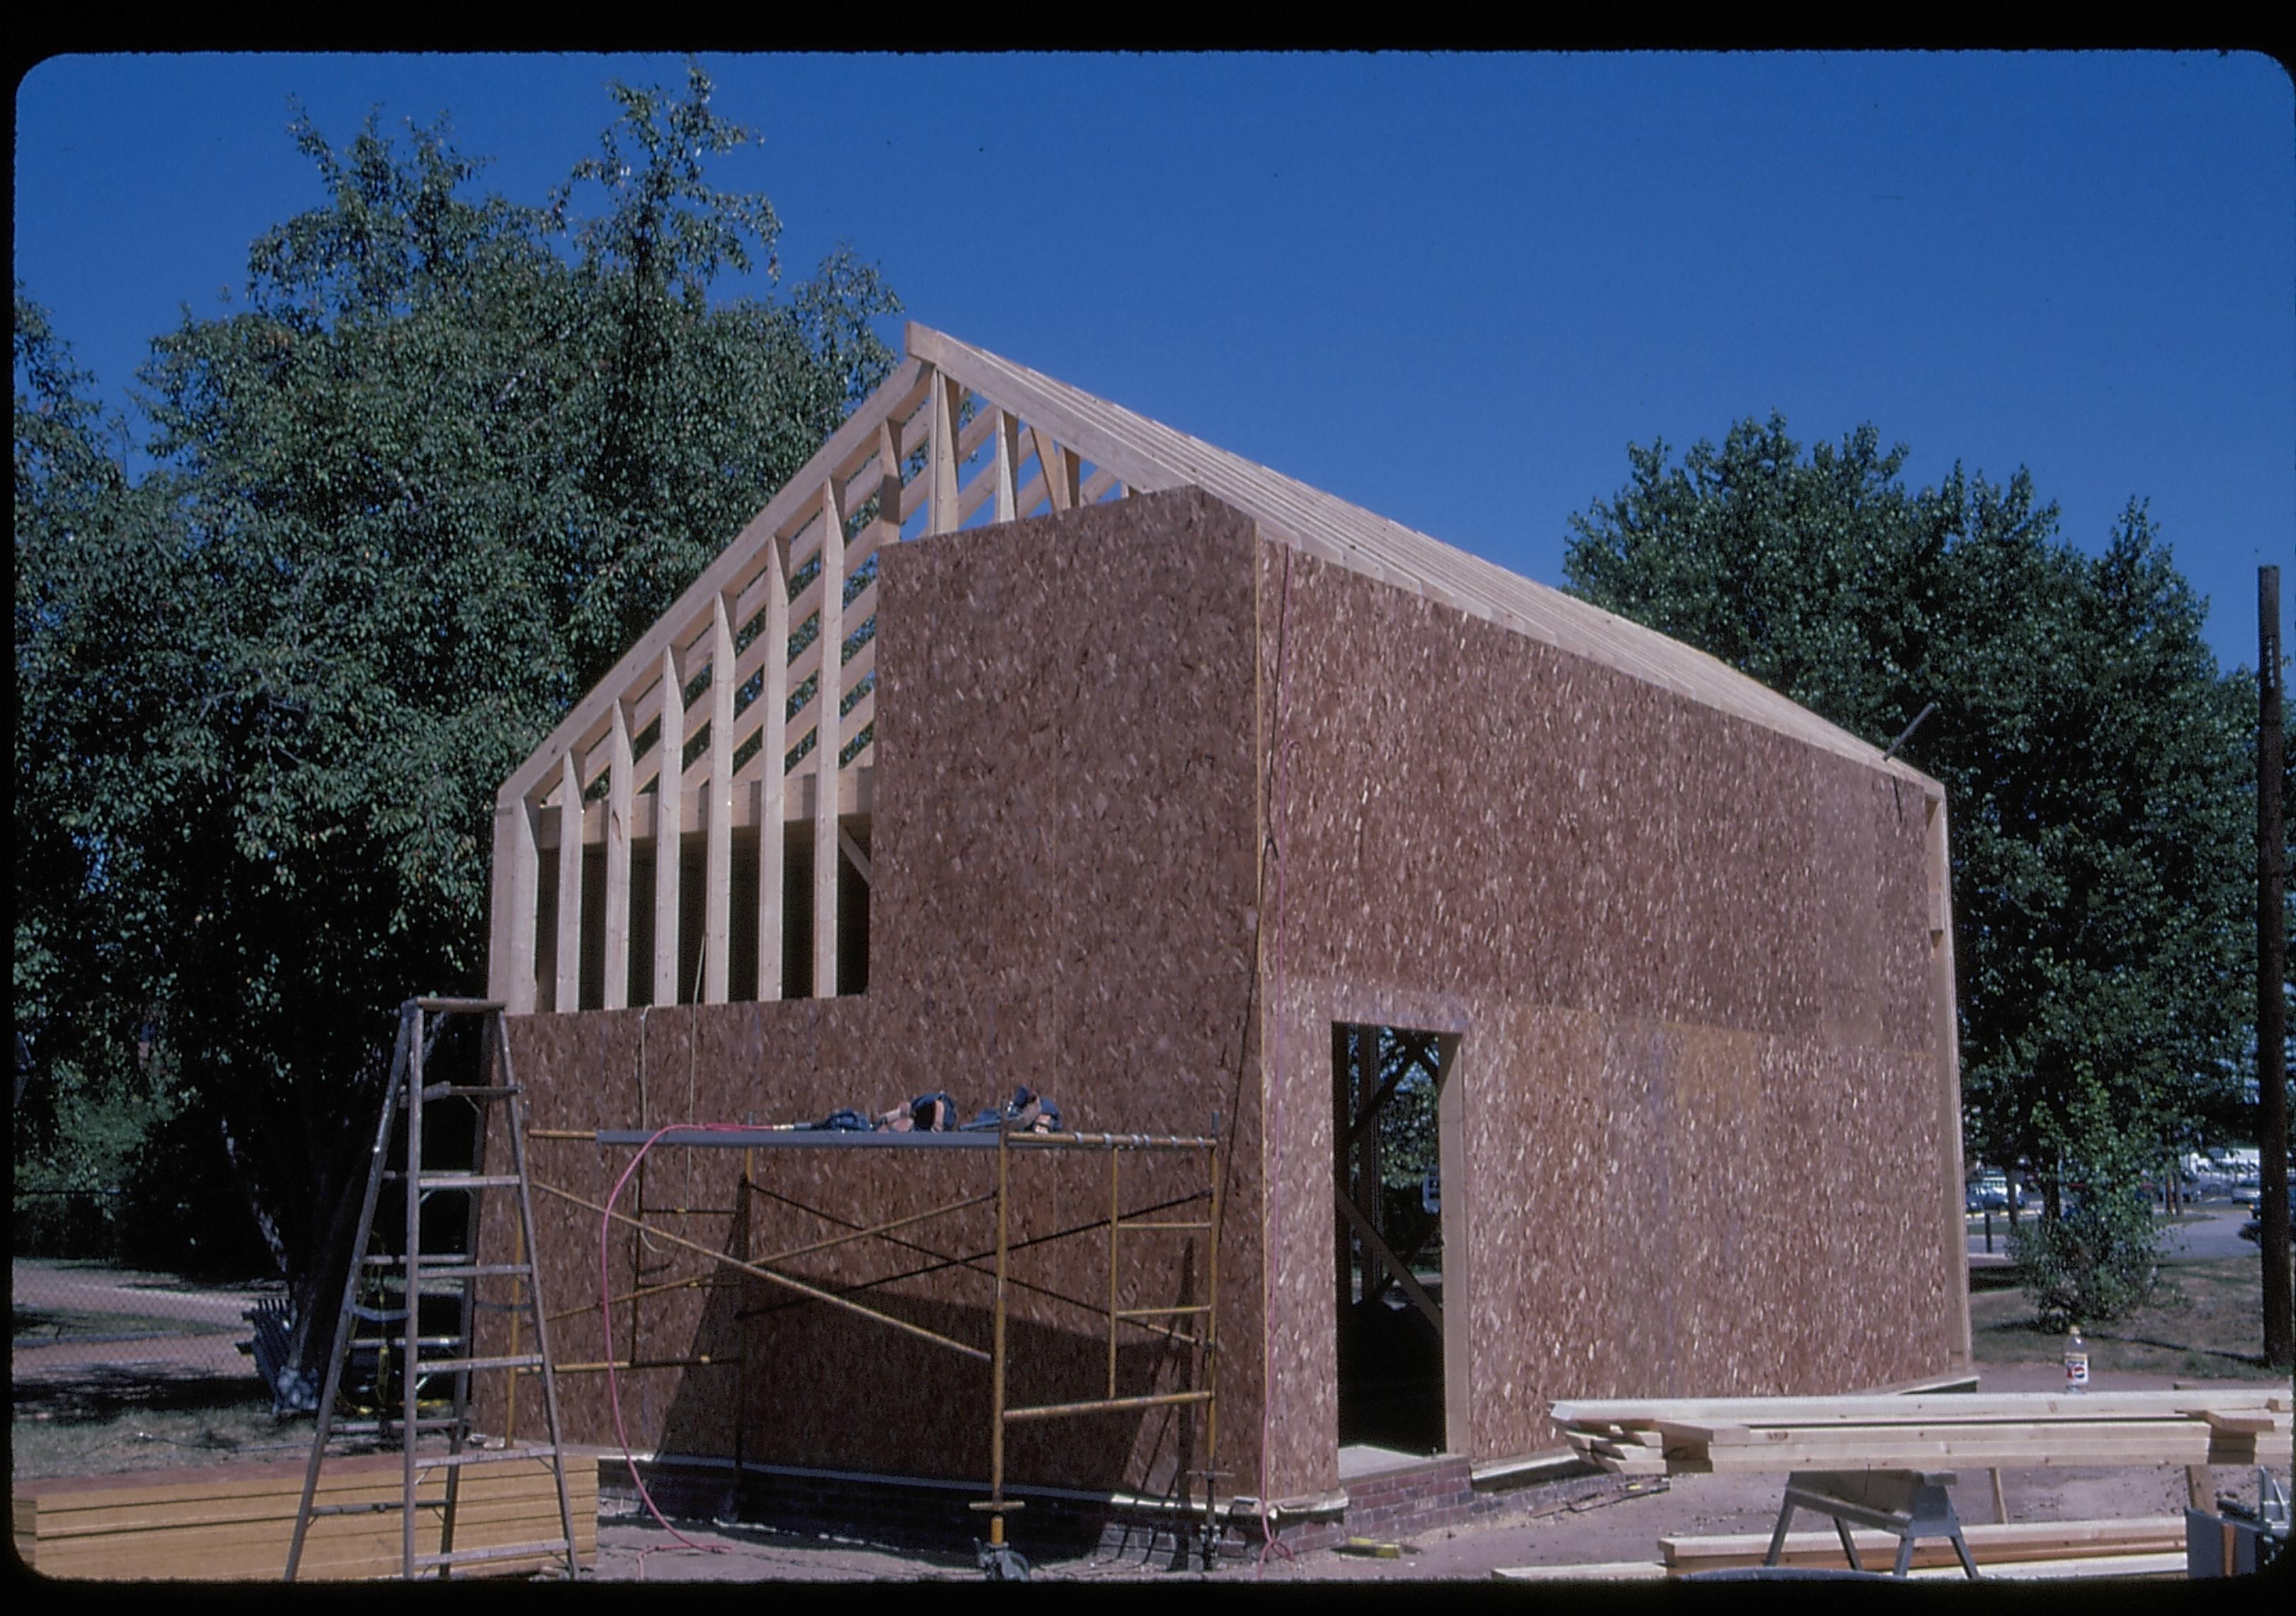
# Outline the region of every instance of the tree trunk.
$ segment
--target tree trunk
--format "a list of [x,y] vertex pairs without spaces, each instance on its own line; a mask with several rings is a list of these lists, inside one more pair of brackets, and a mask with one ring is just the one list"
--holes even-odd
[[2279,619],[2279,568],[2259,568],[2259,715],[2258,759],[2258,908],[2257,1038],[2259,1092],[2259,1222],[2264,1358],[2268,1364],[2287,1366],[2296,1355],[2296,1319],[2292,1319],[2286,1088],[2284,841],[2282,797],[2284,755]]
[[365,1165],[365,1130],[357,1125],[315,1131],[303,1141],[308,1167],[295,1195],[259,1173],[227,1116],[219,1120],[225,1148],[250,1216],[255,1219],[288,1291],[287,1353],[270,1388],[275,1415],[315,1412],[318,1406],[365,1189],[364,1178],[353,1169]]

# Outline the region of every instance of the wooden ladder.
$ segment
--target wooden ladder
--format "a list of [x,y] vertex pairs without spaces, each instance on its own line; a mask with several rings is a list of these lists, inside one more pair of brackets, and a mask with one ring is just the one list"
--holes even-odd
[[[533,1216],[518,1086],[512,1076],[502,1002],[416,997],[404,1005],[285,1571],[285,1580],[295,1581],[312,1520],[328,1515],[399,1512],[402,1529],[402,1577],[451,1577],[455,1565],[541,1556],[561,1558],[570,1579],[579,1572],[566,1473],[566,1456],[537,1267]],[[456,1549],[455,1514],[464,1466],[546,1458],[555,1479],[561,1532],[556,1538]],[[391,1381],[394,1358],[401,1410],[397,1424],[404,1456],[402,1496],[396,1501],[337,1505],[314,1504],[330,1440],[339,1434],[388,1433],[392,1424],[382,1390]],[[548,1445],[468,1448],[471,1374],[495,1369],[540,1374]],[[476,1112],[471,1162],[457,1169],[426,1167],[423,1148],[426,1103],[448,1098],[467,1101]],[[444,1026],[455,1017],[479,1018],[482,1082],[426,1082],[424,1066]],[[515,1188],[519,1234],[515,1262],[479,1263],[480,1206],[484,1190]],[[533,1327],[533,1352],[478,1356],[473,1317],[480,1306],[525,1314]],[[356,1348],[374,1354],[376,1409],[372,1421],[336,1419],[346,1364]],[[429,1198],[445,1194],[463,1197],[464,1233],[459,1251],[422,1252],[422,1211]],[[446,1470],[442,1532],[437,1552],[417,1552],[417,1481],[424,1471]],[[405,1231],[399,1251],[377,1251],[376,1212],[386,1181],[404,1185]],[[484,1172],[488,1119],[497,1105],[508,1113],[511,1173]],[[424,1296],[451,1297],[458,1305],[458,1325],[451,1333],[422,1334]],[[417,1399],[426,1378],[452,1377],[452,1414],[422,1415]],[[519,1295],[510,1303],[480,1301],[480,1279],[508,1279]],[[446,1434],[445,1452],[417,1451],[425,1432]],[[404,1325],[398,1333],[359,1334],[362,1322]],[[403,1137],[402,1169],[390,1167],[394,1136]],[[380,1292],[381,1306],[361,1301]]]

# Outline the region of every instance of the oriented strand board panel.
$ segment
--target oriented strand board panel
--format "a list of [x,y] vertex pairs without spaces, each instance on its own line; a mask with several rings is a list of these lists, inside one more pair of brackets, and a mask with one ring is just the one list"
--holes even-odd
[[1330,1476],[1333,1306],[1329,1272],[1329,1023],[1378,1021],[1460,1031],[1468,1172],[1445,1183],[1447,1214],[1466,1223],[1468,1280],[1447,1317],[1470,1330],[1471,1456],[1489,1459],[1553,1446],[1545,1405],[1566,1396],[1840,1390],[1939,1369],[1957,1349],[1943,1193],[1936,988],[1930,968],[1923,784],[1813,746],[1272,543],[1262,559],[1262,721],[1270,737],[1269,820],[1283,866],[1268,947],[1275,1286],[1274,1339],[1296,1369],[1275,1388],[1283,1489],[1306,1490]]
[[[793,1121],[947,1089],[969,1115],[1027,1085],[1055,1100],[1071,1128],[1221,1136],[1220,1333],[1239,1348],[1221,1358],[1218,1466],[1253,1491],[1259,1456],[1259,1161],[1253,648],[1255,537],[1250,523],[1196,490],[1181,490],[898,546],[881,562],[869,990],[855,997],[512,1018],[514,1057],[535,1128],[621,1128],[689,1120]],[[620,1426],[632,1446],[879,1473],[985,1477],[989,1404],[986,1367],[617,1226],[603,1238],[603,1280],[615,1304],[611,1342],[601,1333],[601,1217],[545,1193],[536,1196],[544,1272],[565,1416],[574,1440],[619,1441],[603,1374],[578,1366],[606,1360],[648,1365],[619,1374]],[[741,1152],[662,1151],[628,1181],[619,1206],[712,1251],[765,1255],[983,1194],[994,1156],[880,1153],[759,1153],[745,1191]],[[1012,1402],[1076,1400],[1105,1393],[1106,1235],[1061,1236],[1107,1207],[1106,1157],[1078,1154],[1017,1163]],[[791,1262],[810,1284],[871,1286],[865,1298],[912,1324],[985,1348],[989,1340],[987,1207],[898,1231],[904,1247],[858,1242]],[[1205,1467],[1200,1414],[1164,1411],[1015,1426],[1007,1445],[1013,1480],[1080,1486],[1168,1488],[1177,1471]],[[1201,1234],[1127,1235],[1119,1307],[1166,1306],[1201,1288],[1212,1252]],[[536,1177],[602,1205],[632,1153],[537,1140]],[[1201,1176],[1194,1160],[1126,1155],[1121,1183],[1128,1208],[1169,1200]],[[1156,1337],[1120,1337],[1119,1392],[1173,1390],[1180,1367]],[[511,1414],[498,1374],[481,1389],[480,1420],[491,1430]],[[519,1388],[516,1430],[539,1432],[537,1389]],[[507,1249],[511,1226],[498,1204],[489,1220],[489,1254]]]
[[[1926,783],[1764,726],[1275,543],[1201,490],[1181,489],[898,546],[882,561],[869,991],[855,997],[514,1018],[512,1041],[540,1128],[802,1119],[946,1088],[970,1112],[1028,1083],[1086,1128],[1221,1132],[1219,1453],[1230,1491],[1311,1497],[1336,1488],[1329,1062],[1332,1022],[1382,1022],[1456,1034],[1465,1171],[1444,1184],[1468,1451],[1487,1459],[1554,1447],[1546,1406],[1559,1397],[1844,1390],[1939,1369],[1959,1349],[1939,1032],[1951,1015],[1930,956]],[[547,1196],[537,1209],[571,1434],[618,1440],[598,1361],[622,1360],[621,1429],[633,1446],[852,1471],[978,1477],[987,1471],[988,1382],[980,1366],[750,1279]],[[732,1153],[652,1159],[623,1191],[659,1226],[713,1251],[764,1255],[984,1191],[978,1159],[762,1155],[748,1186]],[[1059,1236],[1105,1204],[1091,1160],[1031,1161],[1016,1214],[1014,1399],[1086,1398],[1105,1390],[1103,1244]],[[809,1283],[855,1286],[918,1327],[986,1345],[988,1228],[979,1207],[880,1243],[795,1259]],[[1193,1417],[1140,1416],[1017,1431],[1008,1453],[1016,1481],[1159,1489],[1201,1462]],[[1128,1259],[1120,1304],[1150,1306],[1186,1292],[1210,1259],[1206,1242],[1181,1237]],[[603,1202],[628,1153],[537,1141],[538,1177]],[[1120,1390],[1173,1385],[1169,1358],[1128,1339]],[[1168,1162],[1132,1179],[1144,1195],[1173,1191]],[[521,1388],[516,1430],[536,1434],[533,1390]],[[509,1415],[499,1386],[481,1397],[482,1422]],[[611,1340],[597,1317],[602,1283],[617,1309]]]

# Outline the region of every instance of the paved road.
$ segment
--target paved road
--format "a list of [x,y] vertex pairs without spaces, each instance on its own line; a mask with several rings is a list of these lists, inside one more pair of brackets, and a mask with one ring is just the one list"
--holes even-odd
[[31,1308],[97,1314],[119,1314],[240,1329],[243,1311],[255,1304],[259,1293],[252,1290],[190,1290],[176,1279],[124,1270],[54,1266],[19,1259],[12,1262],[12,1292],[16,1304]]
[[[16,1260],[12,1263],[12,1292],[16,1306],[38,1309],[122,1316],[120,1338],[108,1338],[98,1325],[93,1336],[15,1340],[12,1345],[12,1378],[19,1386],[48,1385],[133,1374],[157,1379],[217,1376],[235,1379],[253,1375],[252,1361],[234,1344],[249,1331],[242,1317],[260,1293],[251,1290],[190,1290],[171,1277],[114,1269]],[[180,1322],[185,1333],[163,1333],[151,1320]]]
[[[2238,1237],[2238,1230],[2252,1214],[2249,1209],[2238,1205],[2204,1204],[2194,1209],[2204,1221],[2162,1226],[2159,1249],[2161,1259],[2169,1260],[2256,1257],[2259,1246]],[[1992,1254],[1988,1257],[1981,1218],[1969,1219],[1968,1251],[1975,1267],[2005,1264],[2008,1249],[2008,1226],[2005,1216],[1997,1212],[1993,1220]]]
[[2248,1207],[2205,1204],[2194,1210],[2205,1215],[2206,1222],[2175,1226],[2164,1232],[2161,1246],[2161,1256],[2170,1259],[2256,1258],[2260,1251],[2257,1244],[2239,1238],[2236,1231],[2253,1215]]

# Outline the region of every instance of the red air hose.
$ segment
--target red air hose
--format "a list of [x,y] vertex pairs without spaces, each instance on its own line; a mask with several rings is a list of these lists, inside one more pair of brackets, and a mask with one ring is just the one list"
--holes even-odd
[[602,1339],[611,1407],[616,1431],[631,1479],[650,1515],[684,1546],[703,1552],[731,1553],[726,1546],[696,1543],[681,1534],[660,1512],[638,1472],[627,1438],[619,1393],[615,1366],[611,1307],[610,1238],[615,1202],[647,1153],[664,1135],[682,1128],[722,1131],[737,1131],[742,1124],[668,1124],[658,1129],[640,1146],[610,1192],[602,1220],[600,1251]]

